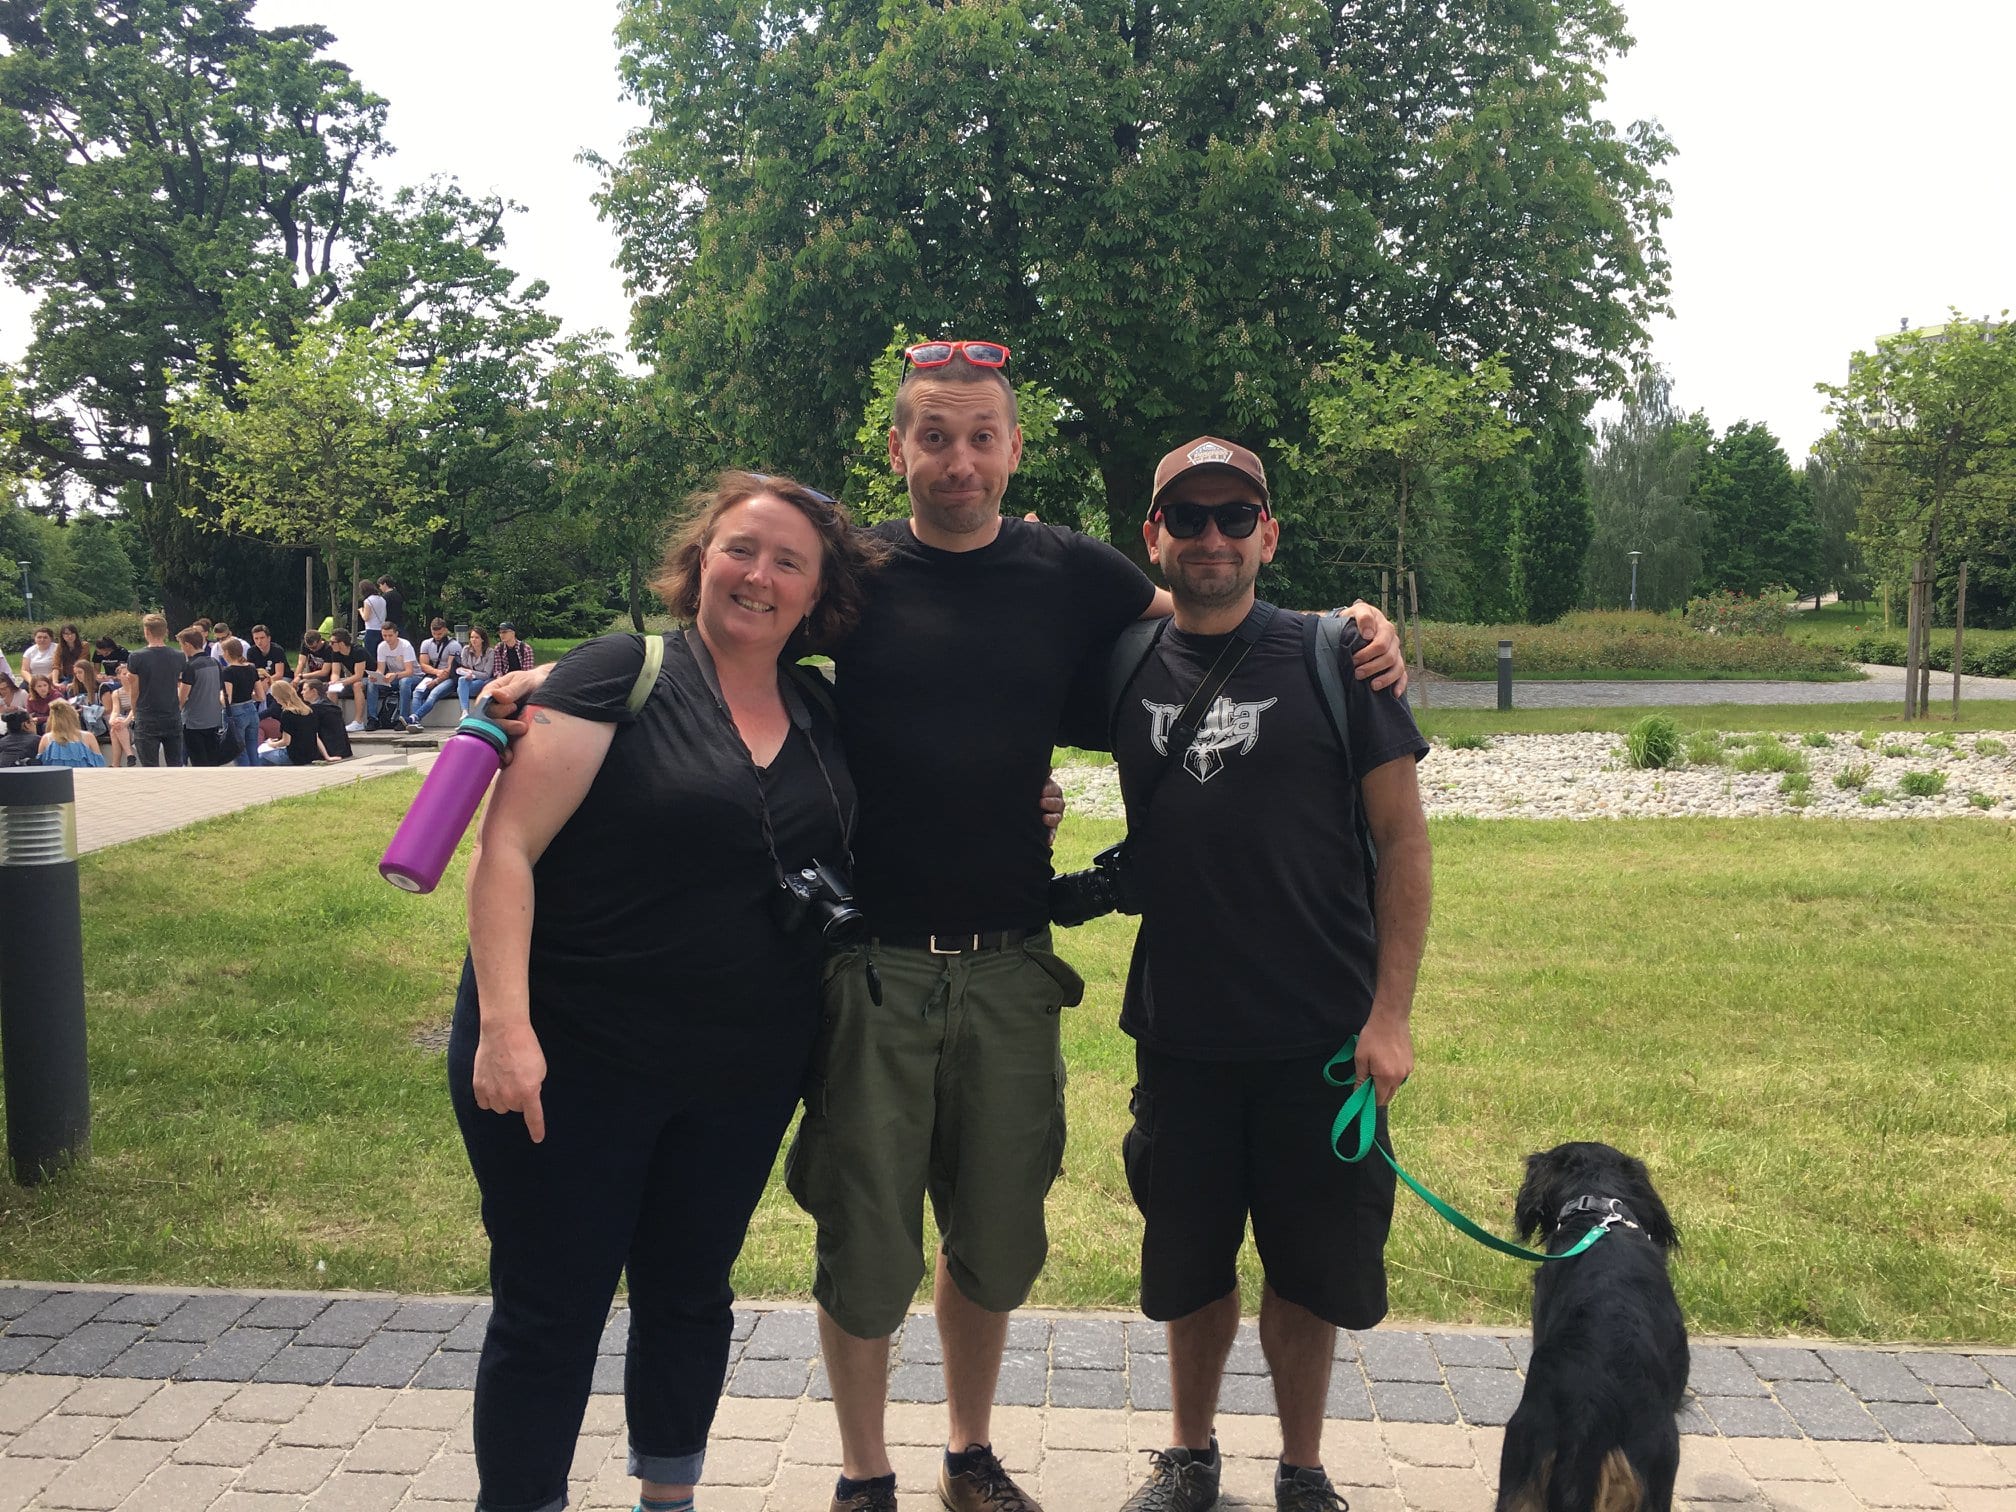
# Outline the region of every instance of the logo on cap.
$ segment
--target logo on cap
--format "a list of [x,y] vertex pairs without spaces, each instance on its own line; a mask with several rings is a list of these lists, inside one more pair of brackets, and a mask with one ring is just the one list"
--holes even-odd
[[1233,453],[1229,448],[1215,441],[1206,441],[1191,449],[1186,455],[1186,460],[1193,466],[1228,463],[1232,460]]

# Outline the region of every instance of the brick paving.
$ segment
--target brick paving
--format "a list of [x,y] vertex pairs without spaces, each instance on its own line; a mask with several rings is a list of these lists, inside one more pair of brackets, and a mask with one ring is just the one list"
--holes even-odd
[[80,854],[166,832],[263,803],[358,782],[409,769],[409,753],[402,749],[360,751],[356,758],[326,767],[77,769],[75,776],[78,846]]
[[[475,1497],[468,1428],[473,1374],[488,1309],[483,1299],[143,1290],[0,1282],[0,1512],[85,1508],[136,1512],[468,1508]],[[2016,1512],[2016,1352],[1988,1350],[1892,1350],[1779,1341],[1697,1340],[1684,1428],[1681,1506],[1804,1509],[1918,1507]],[[1339,1336],[1324,1459],[1356,1512],[1482,1512],[1491,1506],[1501,1428],[1517,1403],[1530,1344],[1524,1334],[1395,1327]],[[997,1416],[996,1447],[1051,1512],[1113,1512],[1168,1431],[1168,1373],[1162,1329],[1134,1318],[1029,1312],[1013,1321]],[[737,1311],[729,1373],[700,1504],[711,1512],[820,1512],[837,1465],[838,1436],[809,1309],[778,1305]],[[944,1426],[940,1344],[930,1316],[911,1317],[892,1352],[890,1442],[908,1504],[927,1503]],[[1270,1507],[1271,1458],[1278,1451],[1266,1368],[1249,1322],[1230,1358],[1220,1421],[1227,1507]],[[573,1469],[572,1504],[591,1509],[631,1507],[635,1484],[625,1479],[620,1377],[628,1314],[618,1308],[603,1336],[592,1401]]]

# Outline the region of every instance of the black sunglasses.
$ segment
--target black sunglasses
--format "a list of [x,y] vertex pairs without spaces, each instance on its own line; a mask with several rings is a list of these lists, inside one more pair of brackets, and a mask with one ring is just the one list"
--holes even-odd
[[1208,521],[1215,522],[1220,534],[1228,539],[1244,539],[1251,536],[1266,513],[1264,506],[1252,503],[1238,502],[1210,506],[1187,502],[1172,502],[1157,510],[1157,516],[1175,539],[1190,539],[1201,535]]

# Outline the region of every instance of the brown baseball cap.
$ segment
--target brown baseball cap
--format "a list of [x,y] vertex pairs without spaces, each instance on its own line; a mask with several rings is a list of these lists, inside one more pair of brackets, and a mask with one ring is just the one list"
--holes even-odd
[[1269,501],[1270,497],[1263,464],[1253,452],[1232,442],[1208,435],[1198,437],[1169,452],[1158,463],[1154,477],[1153,504],[1159,505],[1166,490],[1183,475],[1199,470],[1230,472],[1245,478],[1258,488],[1263,502]]

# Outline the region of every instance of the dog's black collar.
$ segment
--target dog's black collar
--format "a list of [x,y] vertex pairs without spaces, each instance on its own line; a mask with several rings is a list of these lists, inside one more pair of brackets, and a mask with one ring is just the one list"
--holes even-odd
[[1600,1214],[1599,1224],[1606,1229],[1619,1225],[1643,1232],[1641,1226],[1624,1203],[1618,1198],[1583,1195],[1565,1204],[1557,1217],[1557,1227],[1572,1217],[1584,1213]]

